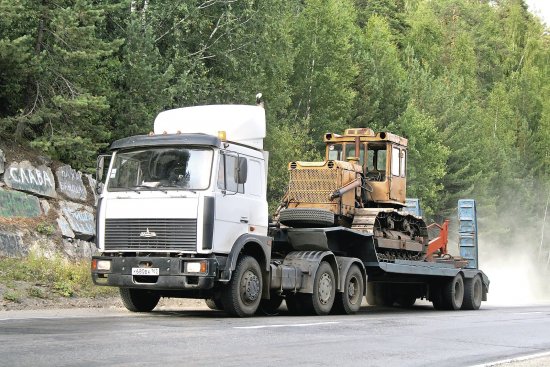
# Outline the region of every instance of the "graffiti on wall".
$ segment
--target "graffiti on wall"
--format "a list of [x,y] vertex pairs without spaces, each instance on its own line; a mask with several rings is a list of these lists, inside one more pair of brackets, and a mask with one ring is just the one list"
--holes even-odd
[[75,200],[85,201],[87,198],[87,192],[82,180],[82,173],[72,169],[69,165],[59,167],[56,171],[56,175],[58,183],[59,191],[68,197]]
[[14,189],[35,193],[40,195],[54,198],[57,197],[55,189],[55,182],[51,169],[45,166],[34,167],[30,162],[26,161],[19,162],[14,162],[9,165],[5,171],[4,176],[4,180],[7,186]]

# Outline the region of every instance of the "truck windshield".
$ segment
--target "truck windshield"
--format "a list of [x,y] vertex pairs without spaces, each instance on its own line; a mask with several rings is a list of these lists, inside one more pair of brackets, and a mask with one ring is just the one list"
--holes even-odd
[[201,190],[209,188],[212,165],[213,150],[209,149],[174,147],[165,147],[161,148],[150,148],[139,150],[120,151],[116,153],[111,171],[108,180],[108,190],[121,191],[130,190],[135,191],[176,189],[195,190]]

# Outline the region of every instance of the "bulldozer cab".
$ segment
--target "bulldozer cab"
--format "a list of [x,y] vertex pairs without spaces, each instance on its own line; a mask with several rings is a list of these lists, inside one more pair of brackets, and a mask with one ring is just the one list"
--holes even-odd
[[407,139],[385,132],[375,133],[371,128],[358,128],[354,129],[347,129],[343,135],[329,133],[325,134],[324,140],[326,144],[326,160],[355,161],[362,167],[367,187],[367,206],[381,204],[401,207],[405,205],[406,189]]

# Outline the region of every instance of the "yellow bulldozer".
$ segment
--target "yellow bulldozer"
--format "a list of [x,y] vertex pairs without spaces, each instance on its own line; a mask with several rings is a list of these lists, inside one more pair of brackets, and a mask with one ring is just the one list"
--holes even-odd
[[364,232],[372,233],[376,244],[379,260],[408,259],[414,260],[423,259],[446,250],[446,236],[430,246],[426,224],[422,218],[404,211],[406,192],[407,139],[388,132],[375,132],[369,128],[350,128],[342,135],[330,133],[325,134],[324,139],[326,150],[325,160],[321,162],[311,162],[295,161],[289,163],[290,179],[287,191],[275,216],[278,225],[299,228],[307,228],[341,226]]

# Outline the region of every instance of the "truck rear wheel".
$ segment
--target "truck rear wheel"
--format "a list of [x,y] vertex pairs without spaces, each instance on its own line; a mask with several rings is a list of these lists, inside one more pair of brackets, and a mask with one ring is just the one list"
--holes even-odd
[[483,288],[481,278],[478,274],[472,278],[464,279],[464,301],[463,299],[462,309],[469,310],[478,310],[481,305],[483,294]]
[[279,218],[280,223],[292,227],[300,228],[313,227],[329,227],[334,225],[335,221],[334,213],[330,211],[322,209],[306,208],[290,208],[288,209],[284,209],[280,211]]
[[364,291],[364,282],[362,273],[357,265],[352,265],[349,269],[346,275],[344,287],[344,291],[341,293],[337,293],[334,305],[334,310],[336,313],[347,314],[355,314],[360,308]]
[[153,310],[158,303],[160,299],[160,295],[156,292],[144,289],[119,288],[119,292],[123,303],[126,308],[130,311],[135,312],[149,312]]
[[456,276],[449,280],[444,283],[441,289],[442,292],[441,295],[442,308],[448,310],[457,310],[461,308],[463,303],[464,295],[464,282],[463,278],[461,274],[457,274]]
[[244,317],[252,316],[257,310],[261,300],[262,286],[262,276],[260,267],[256,259],[247,255],[239,257],[236,268],[230,280],[223,291],[221,300],[225,311],[231,315],[235,316]]
[[310,296],[308,293],[304,299],[304,308],[306,312],[318,315],[326,315],[330,313],[335,300],[336,289],[336,285],[334,273],[329,263],[322,261],[320,264],[315,275],[313,287],[313,292]]

